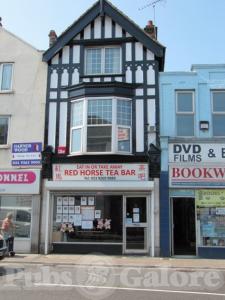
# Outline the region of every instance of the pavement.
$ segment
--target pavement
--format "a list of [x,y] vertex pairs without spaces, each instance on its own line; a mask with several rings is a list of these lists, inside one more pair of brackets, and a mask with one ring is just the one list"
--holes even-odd
[[131,267],[154,268],[163,268],[186,269],[218,269],[225,270],[225,260],[215,259],[188,258],[166,258],[142,256],[105,256],[100,254],[98,255],[75,255],[77,254],[69,255],[60,255],[52,254],[48,255],[34,254],[16,254],[16,257],[8,257],[1,261],[1,265],[8,264],[29,264],[54,265],[89,265],[90,260],[99,258],[104,256],[107,260],[110,265],[118,267]]

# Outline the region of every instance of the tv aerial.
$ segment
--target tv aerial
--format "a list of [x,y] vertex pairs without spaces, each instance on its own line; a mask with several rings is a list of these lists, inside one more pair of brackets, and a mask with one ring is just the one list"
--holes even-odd
[[152,1],[143,6],[138,9],[140,11],[141,11],[149,7],[153,7],[154,19],[154,24],[156,21],[155,8],[157,4],[164,2],[166,2],[166,0],[156,0]]

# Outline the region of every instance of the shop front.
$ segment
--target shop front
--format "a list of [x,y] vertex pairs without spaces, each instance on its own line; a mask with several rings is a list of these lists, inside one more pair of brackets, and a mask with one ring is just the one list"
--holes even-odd
[[16,226],[14,234],[15,238],[15,252],[28,253],[38,253],[39,231],[39,223],[40,201],[40,170],[4,170],[0,170],[0,225],[8,213],[13,213],[13,221]]
[[223,163],[225,149],[222,144],[208,144],[197,143],[193,144],[170,144],[169,183],[170,211],[171,252],[172,255],[193,255],[208,258],[225,258],[225,164]]
[[153,224],[154,220],[153,212],[154,198],[154,181],[149,181],[148,176],[148,164],[53,164],[53,181],[45,181],[46,211],[45,242],[45,253],[53,252],[56,253],[94,253],[99,252],[109,254],[117,254],[136,253],[154,256],[154,228]]

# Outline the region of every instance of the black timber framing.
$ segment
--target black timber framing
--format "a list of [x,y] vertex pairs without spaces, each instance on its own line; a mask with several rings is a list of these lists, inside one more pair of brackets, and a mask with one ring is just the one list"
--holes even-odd
[[87,46],[104,45],[102,46],[109,45],[120,44],[128,42],[139,41],[134,37],[124,37],[120,38],[110,38],[96,39],[78,40],[72,40],[67,44],[70,45],[83,45]]

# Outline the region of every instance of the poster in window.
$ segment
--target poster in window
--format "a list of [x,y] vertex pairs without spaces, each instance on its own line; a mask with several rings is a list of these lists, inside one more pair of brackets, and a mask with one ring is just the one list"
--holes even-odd
[[129,140],[129,128],[118,128],[118,141],[125,141]]
[[68,205],[68,197],[63,197],[63,205]]
[[74,206],[69,206],[69,214],[74,214]]
[[59,214],[63,212],[63,210],[62,206],[57,206],[57,214]]
[[93,222],[95,215],[95,207],[93,206],[83,206],[85,207],[81,207],[82,220],[86,221],[86,220],[88,221],[92,220]]
[[56,217],[56,223],[62,223],[62,215],[61,214],[57,214]]
[[134,213],[133,216],[133,222],[135,223],[139,223],[140,221],[140,214],[138,213]]
[[63,206],[63,214],[68,214],[69,210],[68,211],[68,206]]
[[70,206],[74,206],[74,204],[75,200],[74,197],[69,197],[69,204]]
[[64,223],[68,222],[69,218],[68,217],[68,213],[67,215],[63,215],[63,223]]
[[59,206],[63,204],[62,197],[57,197],[57,205]]
[[75,206],[75,214],[80,214],[80,206]]
[[135,208],[137,207],[133,208],[133,213],[139,213],[140,212],[140,208]]
[[93,221],[82,221],[82,226],[81,224],[82,228],[83,229],[93,229]]
[[101,217],[101,210],[95,210],[95,219],[100,219]]
[[73,220],[74,226],[81,226],[82,222],[82,215],[80,214],[77,214],[73,215]]
[[72,223],[74,222],[74,215],[72,214],[73,215],[69,214],[69,222]]
[[87,204],[87,197],[81,197],[81,205],[86,206]]
[[88,197],[88,205],[91,206],[95,205],[95,198],[93,197]]

